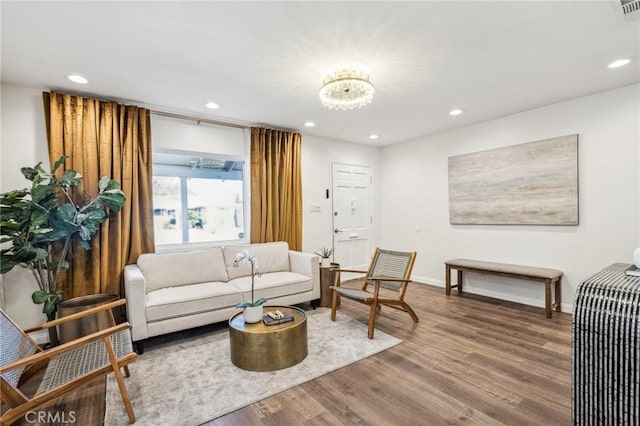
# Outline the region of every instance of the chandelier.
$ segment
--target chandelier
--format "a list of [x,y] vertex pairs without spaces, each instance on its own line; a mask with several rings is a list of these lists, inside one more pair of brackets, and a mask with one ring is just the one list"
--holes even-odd
[[322,103],[326,108],[341,110],[360,108],[368,104],[372,101],[374,91],[374,87],[370,80],[370,76],[366,73],[350,69],[343,69],[327,76],[324,80],[320,89],[319,95]]

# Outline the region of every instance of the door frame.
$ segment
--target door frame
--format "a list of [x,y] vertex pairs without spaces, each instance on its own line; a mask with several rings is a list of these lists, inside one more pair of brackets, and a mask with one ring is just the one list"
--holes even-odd
[[[331,200],[331,229],[332,243],[331,241],[333,252],[332,257],[332,261],[335,261],[335,227],[336,229],[335,218],[334,179],[334,166],[342,166],[368,168],[369,172],[370,182],[368,187],[367,200],[370,206],[369,213],[369,236],[367,240],[367,248],[370,253],[373,253],[375,229],[374,211],[375,211],[374,198],[374,180],[373,182],[374,169],[372,165],[357,163],[351,163],[339,161],[332,161],[329,166],[330,170],[331,190],[330,198]],[[368,267],[368,263],[363,265],[341,265],[341,267]]]

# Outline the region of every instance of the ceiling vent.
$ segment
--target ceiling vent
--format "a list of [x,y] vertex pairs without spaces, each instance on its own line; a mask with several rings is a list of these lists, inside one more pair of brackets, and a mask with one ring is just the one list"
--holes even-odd
[[636,20],[640,19],[640,0],[621,0],[621,4],[626,21]]

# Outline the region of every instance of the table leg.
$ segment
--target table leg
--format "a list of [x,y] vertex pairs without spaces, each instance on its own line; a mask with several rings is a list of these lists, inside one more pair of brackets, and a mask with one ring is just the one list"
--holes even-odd
[[546,281],[545,279],[545,313],[547,318],[552,318],[551,299],[551,283],[552,285],[551,279],[547,279]]

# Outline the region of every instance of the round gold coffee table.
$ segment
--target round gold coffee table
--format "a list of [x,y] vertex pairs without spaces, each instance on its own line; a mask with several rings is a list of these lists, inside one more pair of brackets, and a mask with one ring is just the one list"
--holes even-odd
[[264,313],[277,311],[292,314],[295,320],[279,324],[268,326],[261,322],[254,324],[245,324],[242,312],[235,314],[229,321],[230,345],[230,355],[232,363],[242,369],[252,371],[272,371],[290,367],[302,361],[308,355],[307,340],[307,324],[305,312],[299,308],[288,306],[269,306],[264,308]]

